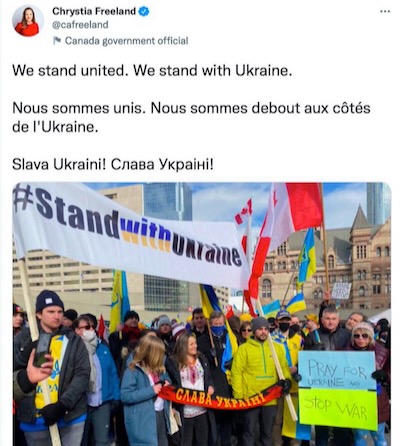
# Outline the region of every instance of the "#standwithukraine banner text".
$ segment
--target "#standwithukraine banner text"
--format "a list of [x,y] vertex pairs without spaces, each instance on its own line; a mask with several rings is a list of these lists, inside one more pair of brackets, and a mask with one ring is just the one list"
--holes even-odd
[[13,228],[17,259],[23,258],[28,251],[38,249],[49,250],[61,256],[102,267],[152,275],[187,281],[241,289],[246,288],[249,275],[249,268],[233,223],[178,221],[161,220],[139,215],[80,183],[18,183],[13,190]]

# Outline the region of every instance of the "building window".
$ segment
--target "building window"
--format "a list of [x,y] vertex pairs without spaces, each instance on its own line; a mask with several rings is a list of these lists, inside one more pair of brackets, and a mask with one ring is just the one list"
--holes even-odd
[[282,263],[280,262],[278,262],[278,271],[282,270]]
[[272,296],[271,285],[271,281],[268,279],[264,279],[262,283],[262,297],[265,298],[271,298]]
[[321,300],[323,297],[323,293],[322,289],[316,289],[313,294],[314,299],[319,300]]
[[332,283],[336,283],[336,277],[335,275],[331,275],[330,277],[329,275],[329,282]]
[[376,251],[376,256],[379,257],[381,257],[382,253],[382,251],[380,247],[377,247],[375,253]]
[[357,259],[365,259],[366,257],[366,245],[359,245],[361,246],[357,246]]
[[285,270],[286,270],[286,262],[282,262],[282,269]]
[[334,269],[335,265],[334,264],[334,257],[333,255],[329,255],[328,258],[328,268],[330,269]]
[[373,285],[373,294],[381,294],[380,287],[380,285]]
[[363,270],[361,275],[361,279],[364,280],[366,280],[366,275],[367,277],[366,270]]
[[390,255],[390,251],[389,247],[385,247],[384,249],[384,253],[385,257],[389,257]]
[[361,272],[359,269],[357,272],[357,280],[361,280]]
[[286,242],[285,242],[277,248],[277,254],[280,255],[286,255]]
[[358,290],[358,296],[360,297],[364,297],[365,295],[365,288],[362,286],[360,286]]

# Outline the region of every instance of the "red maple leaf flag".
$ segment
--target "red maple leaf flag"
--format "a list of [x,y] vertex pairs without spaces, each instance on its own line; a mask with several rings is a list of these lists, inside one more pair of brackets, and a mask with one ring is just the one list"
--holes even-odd
[[247,202],[245,207],[243,207],[239,214],[238,212],[238,214],[235,215],[235,220],[238,226],[239,226],[245,223],[250,215],[252,215],[252,202],[251,197]]
[[[271,188],[268,207],[260,233],[254,258],[249,284],[249,292],[252,301],[258,299],[258,282],[259,278],[262,274],[266,257],[269,252],[274,250],[287,240],[292,233],[312,227],[317,227],[321,225],[322,221],[322,206],[319,183],[273,183]],[[254,305],[249,305],[251,313]]]

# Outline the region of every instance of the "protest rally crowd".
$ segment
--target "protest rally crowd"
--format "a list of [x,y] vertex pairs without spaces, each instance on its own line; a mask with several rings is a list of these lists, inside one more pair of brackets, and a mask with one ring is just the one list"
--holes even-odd
[[[310,444],[310,437],[300,435],[299,423],[285,417],[289,396],[299,414],[298,386],[302,378],[298,371],[299,351],[327,352],[332,351],[375,352],[375,371],[371,374],[377,385],[378,431],[319,425],[312,427],[316,446],[367,446],[367,438],[371,436],[375,446],[386,446],[385,433],[390,427],[390,324],[385,318],[373,326],[361,312],[353,312],[346,321],[340,321],[338,310],[327,299],[322,302],[319,314],[308,314],[303,321],[283,308],[272,318],[243,314],[227,317],[220,311],[213,311],[206,320],[202,308],[195,308],[189,321],[181,322],[162,314],[147,325],[141,323],[139,313],[128,310],[116,331],[107,336],[95,316],[89,313],[78,315],[74,309],[65,310],[63,302],[54,291],[44,290],[36,297],[35,310],[40,334],[51,333],[49,352],[40,367],[33,364],[37,343],[32,341],[24,310],[13,303],[14,359],[14,445],[52,445],[49,427],[57,423],[62,446],[97,445],[165,446],[174,445],[225,446],[232,445],[297,446]],[[51,403],[46,405],[41,386],[44,379],[48,382]],[[239,346],[233,355],[229,347],[229,333],[233,333]],[[263,392],[266,388],[279,393],[267,398]],[[225,410],[216,408],[217,402],[224,401]],[[165,397],[172,387],[174,398]],[[204,404],[197,404],[201,391]],[[186,389],[192,389],[191,398],[186,395]],[[244,402],[258,403],[246,408]]]

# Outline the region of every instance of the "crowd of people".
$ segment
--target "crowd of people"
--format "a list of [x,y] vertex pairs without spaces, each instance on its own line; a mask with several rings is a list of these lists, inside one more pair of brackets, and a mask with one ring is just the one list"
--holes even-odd
[[[342,323],[337,309],[324,300],[319,315],[309,313],[303,321],[282,308],[274,318],[257,317],[251,318],[248,314],[227,318],[221,311],[213,311],[207,320],[201,308],[194,308],[190,322],[182,323],[163,314],[145,326],[136,311],[129,310],[115,332],[106,337],[99,335],[97,317],[89,313],[80,315],[73,309],[65,310],[63,302],[55,291],[43,290],[36,298],[36,314],[40,336],[51,335],[49,347],[40,365],[35,362],[38,343],[32,341],[24,310],[13,303],[14,365],[14,444],[18,446],[52,445],[49,426],[57,424],[62,446],[97,446],[110,445],[114,442],[116,446],[169,446],[174,445],[223,446],[234,445],[291,446],[310,445],[309,440],[289,437],[283,430],[284,406],[288,394],[298,411],[298,383],[302,380],[298,368],[300,350],[374,352],[376,369],[371,376],[377,383],[378,431],[316,425],[315,446],[365,446],[370,434],[376,446],[386,446],[385,432],[390,426],[390,323],[384,318],[373,326],[362,312],[354,312]],[[205,392],[211,399],[216,397],[242,399],[258,394],[277,383],[282,387],[282,396],[260,406],[238,410],[221,410],[195,405],[172,402],[159,396],[164,386],[173,386]],[[228,324],[239,346],[233,357],[229,356]],[[45,395],[42,388],[44,378],[49,388],[49,396]]]

